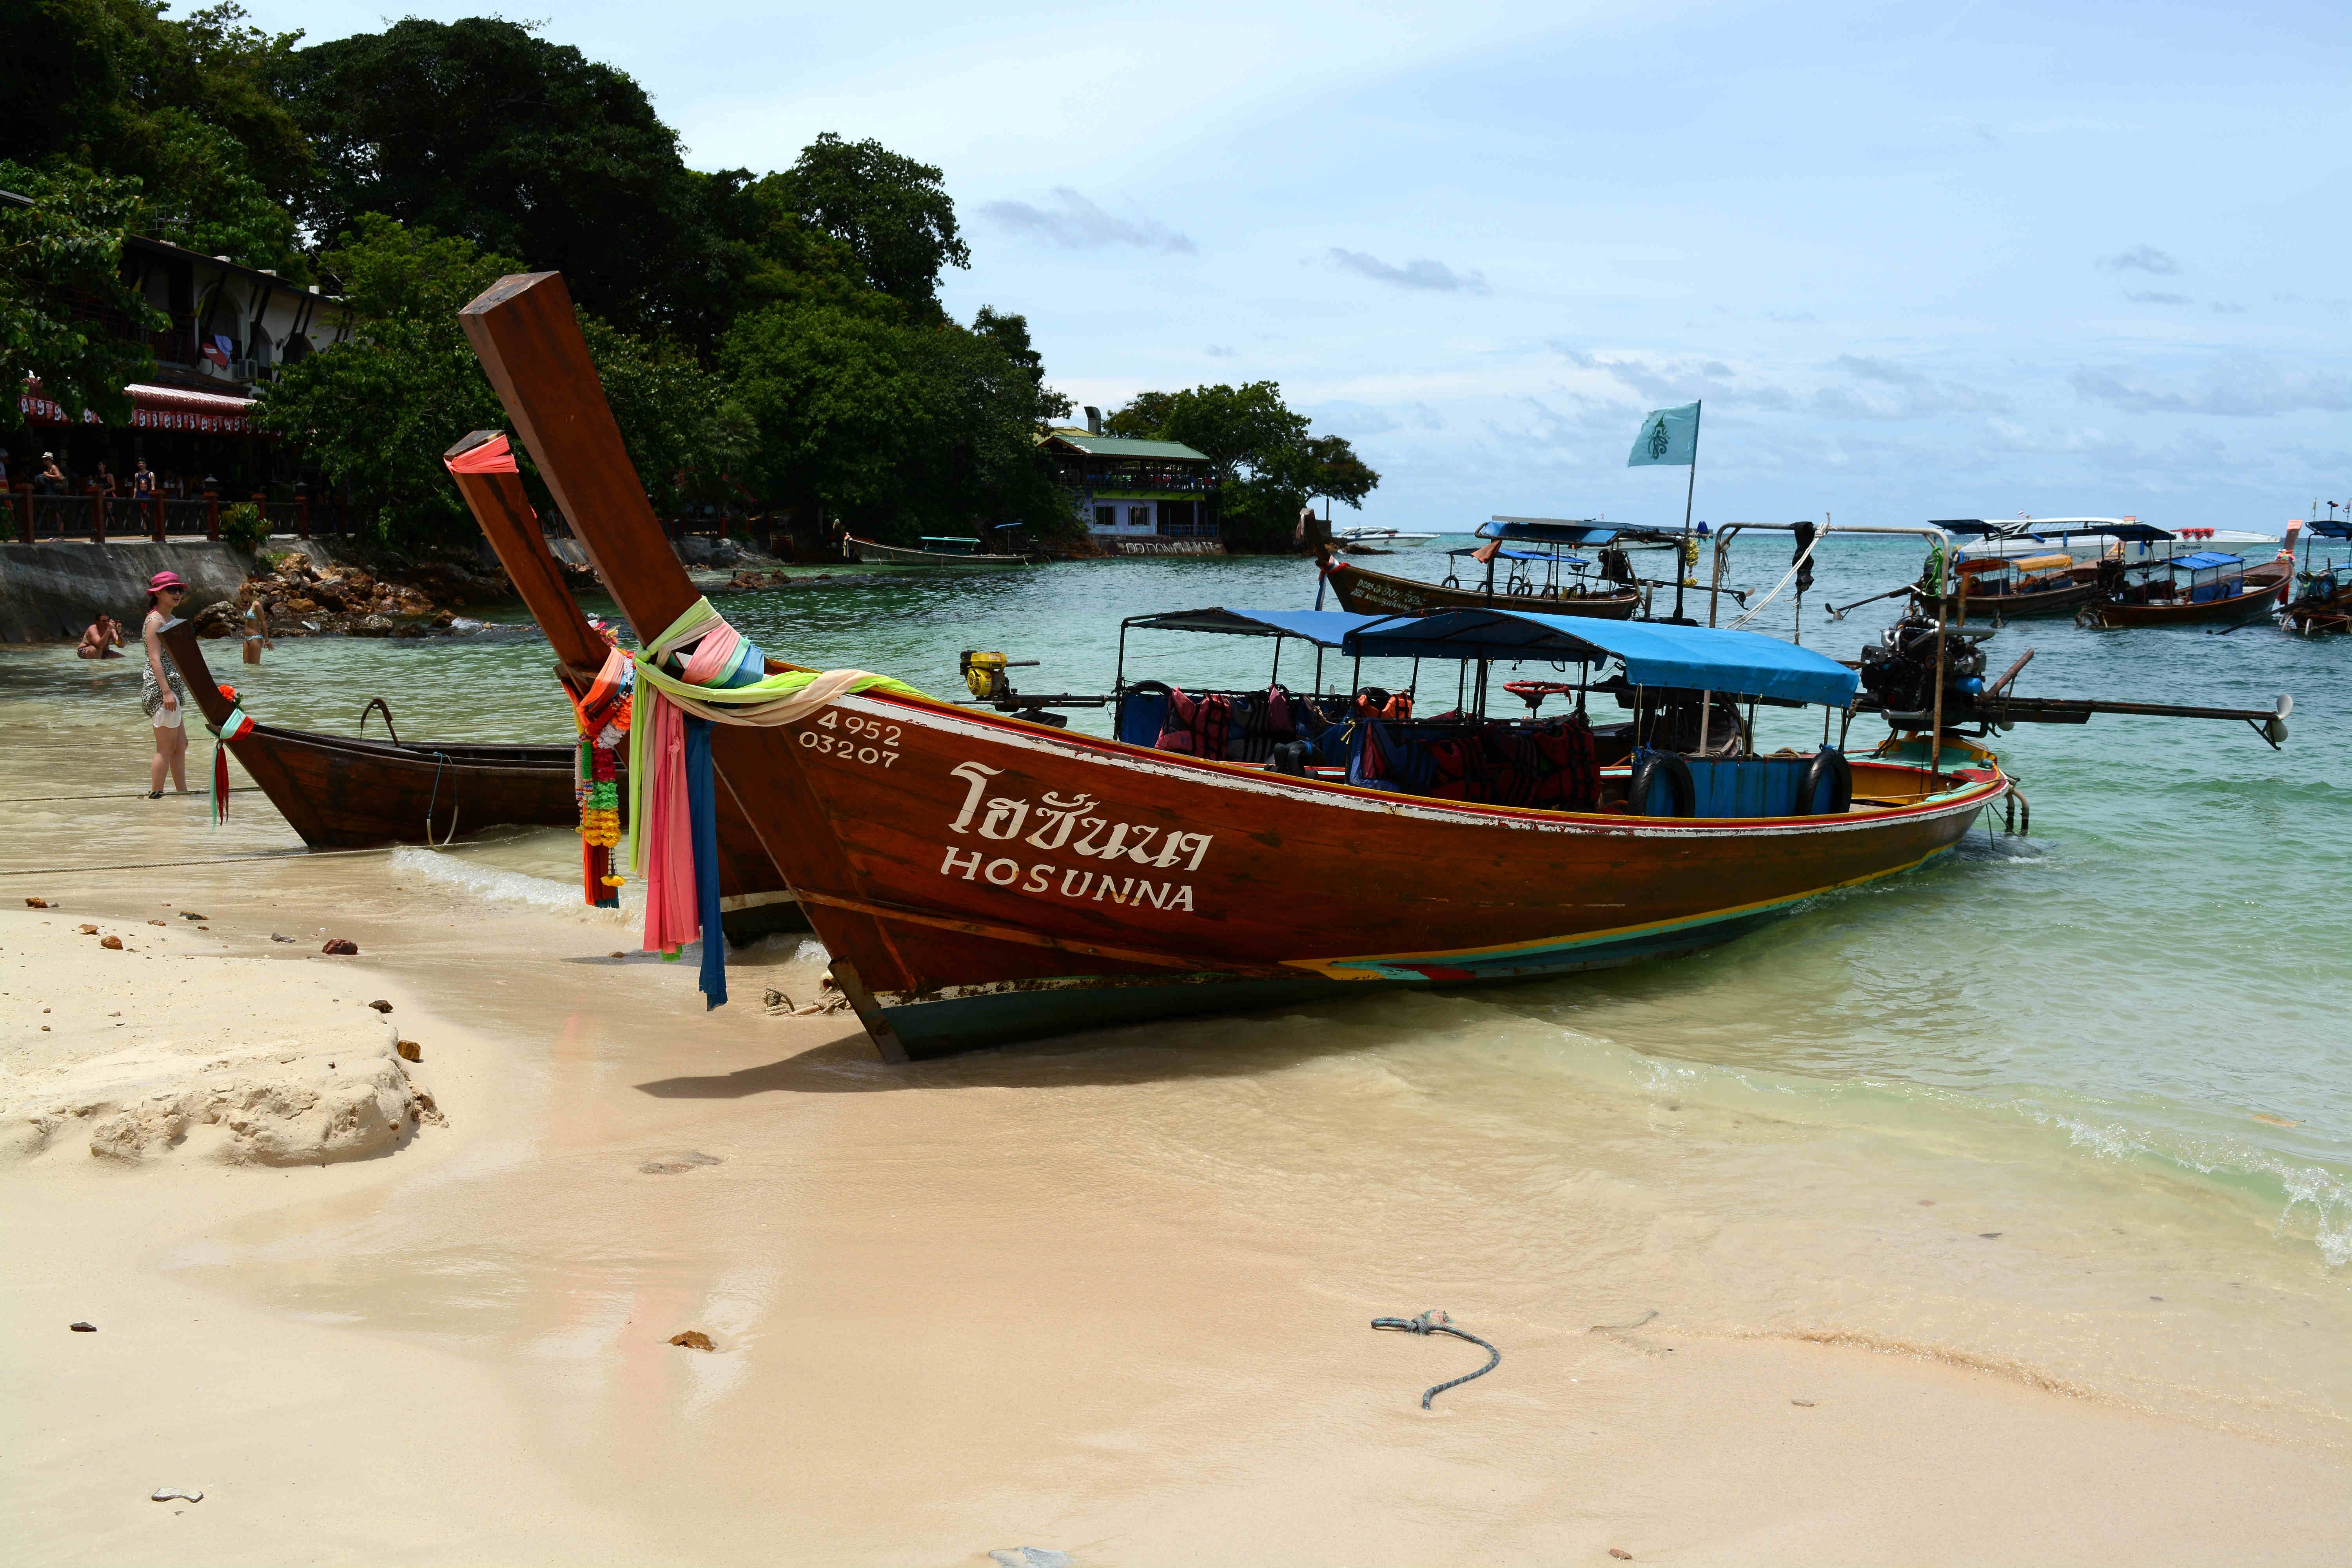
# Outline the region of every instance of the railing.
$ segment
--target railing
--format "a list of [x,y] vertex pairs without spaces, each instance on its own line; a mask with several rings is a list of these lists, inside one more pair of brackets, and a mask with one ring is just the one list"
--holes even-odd
[[[160,542],[171,539],[218,539],[220,512],[239,501],[234,495],[141,498],[95,495],[36,495],[27,485],[6,494],[0,514],[0,535],[26,544],[54,540],[118,540],[140,537]],[[316,534],[339,535],[351,531],[351,513],[340,500],[302,498],[275,501],[257,494],[250,502],[260,506],[273,534],[307,539]]]

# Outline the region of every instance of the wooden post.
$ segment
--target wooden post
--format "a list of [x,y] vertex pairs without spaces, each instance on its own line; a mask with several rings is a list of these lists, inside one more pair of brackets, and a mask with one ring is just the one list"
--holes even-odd
[[205,506],[205,519],[206,537],[208,541],[216,542],[220,539],[218,514],[217,480],[207,478],[203,494]]
[[146,500],[149,514],[149,531],[152,542],[159,544],[164,542],[166,538],[166,525],[163,498],[158,493],[150,495]]
[[94,489],[91,493],[93,514],[93,542],[101,545],[106,542],[105,495]]

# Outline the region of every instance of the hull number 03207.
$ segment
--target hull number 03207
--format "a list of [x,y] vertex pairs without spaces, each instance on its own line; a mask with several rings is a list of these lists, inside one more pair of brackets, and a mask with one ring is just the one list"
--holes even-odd
[[901,728],[828,708],[814,725],[800,731],[799,744],[843,761],[889,768],[899,759],[898,748]]

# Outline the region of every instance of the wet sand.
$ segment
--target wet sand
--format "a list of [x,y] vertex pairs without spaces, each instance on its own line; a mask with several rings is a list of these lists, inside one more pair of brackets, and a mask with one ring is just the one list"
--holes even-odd
[[[1823,1242],[1765,1215],[1744,1232],[1600,1146],[1721,1141],[1721,1158],[1759,1157],[1677,1100],[1611,1131],[1591,1106],[1563,1106],[1571,1135],[1535,1149],[1465,1108],[1439,1140],[1408,1112],[1448,1083],[1422,1078],[1376,1014],[1171,1026],[898,1069],[878,1063],[847,1016],[767,1016],[762,990],[815,994],[816,955],[772,939],[731,967],[732,1005],[702,1013],[692,966],[648,960],[617,918],[577,910],[481,905],[407,863],[362,896],[345,861],[185,869],[173,894],[215,929],[178,955],[45,953],[30,981],[54,1010],[111,1011],[124,963],[186,971],[181,1013],[310,1006],[324,1041],[362,998],[387,998],[446,1125],[421,1125],[373,1157],[289,1169],[227,1163],[201,1137],[135,1160],[96,1157],[68,1130],[1,1163],[4,1513],[20,1562],[989,1563],[991,1549],[1049,1547],[1082,1564],[1548,1563],[1968,1562],[2340,1563],[2352,1549],[2352,1478],[2330,1402],[2168,1405],[2129,1377],[2082,1377],[2084,1359],[1968,1352],[1958,1295],[1902,1297],[1906,1247],[1991,1247],[1965,1193],[1823,1195]],[[0,941],[27,952],[42,919],[144,930],[157,900],[128,878],[78,877],[55,912],[5,910]],[[1368,1320],[1437,1307],[1503,1349],[1500,1369],[1419,1409],[1420,1390],[1484,1361],[1463,1342],[1371,1332]],[[2141,1318],[2065,1303],[2071,1333],[2125,1345],[2147,1386],[2182,1380]],[[1749,1302],[1750,1279],[1826,1271],[1853,1308],[1798,1321]],[[11,1005],[0,1102],[16,1100],[37,1046],[37,1015]],[[1496,1049],[1458,1020],[1417,1050]],[[2010,1290],[2042,1289],[2046,1256],[2015,1252]],[[358,958],[314,957],[320,922],[360,942]],[[159,1485],[204,1490],[202,1503],[148,1501]],[[709,1334],[709,1353],[669,1345],[686,1329]],[[2314,1351],[2342,1353],[2321,1317]]]

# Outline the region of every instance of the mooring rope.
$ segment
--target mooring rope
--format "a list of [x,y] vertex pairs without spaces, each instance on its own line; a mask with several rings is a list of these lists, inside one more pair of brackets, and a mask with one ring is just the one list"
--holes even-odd
[[1472,1373],[1439,1384],[1425,1391],[1422,1399],[1422,1407],[1428,1410],[1436,1394],[1484,1375],[1500,1363],[1500,1352],[1488,1342],[1453,1325],[1447,1314],[1441,1310],[1430,1310],[1412,1319],[1383,1318],[1372,1320],[1370,1326],[1376,1330],[1400,1331],[1421,1335],[1444,1333],[1480,1346],[1487,1351],[1490,1358],[1486,1365]]

